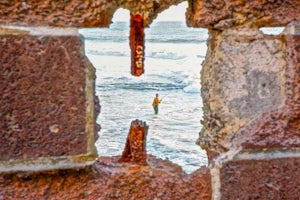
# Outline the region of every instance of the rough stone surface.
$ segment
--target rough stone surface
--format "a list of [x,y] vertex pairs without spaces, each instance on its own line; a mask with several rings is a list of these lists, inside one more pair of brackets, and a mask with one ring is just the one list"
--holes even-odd
[[41,1],[29,0],[23,1],[0,1],[0,24],[6,24],[38,26],[81,27],[94,27],[105,26],[109,25],[114,12],[117,8],[116,1],[94,0],[76,1],[78,0],[64,1],[60,1],[60,2],[48,0]]
[[292,0],[278,1],[274,0],[266,1],[255,1],[233,0],[192,0],[194,1],[189,1],[189,5],[186,16],[187,16],[187,21],[190,26],[197,27],[221,29],[225,29],[234,27],[239,26],[257,27],[270,26],[285,26],[291,22],[300,20],[299,12],[300,4],[300,0]]
[[271,199],[282,200],[299,199],[300,193],[300,178],[299,180],[300,172],[300,158],[284,158],[280,159],[251,160],[230,161],[221,170],[221,185],[222,199],[226,200],[245,199]]
[[0,24],[5,24],[37,26],[47,26],[70,27],[107,27],[111,22],[114,12],[119,8],[123,8],[127,9],[134,14],[142,14],[145,19],[145,26],[148,26],[157,16],[161,12],[173,5],[183,2],[185,0],[175,0],[171,1],[159,0],[144,0],[140,1],[124,0],[87,0],[81,1],[73,0],[56,2],[58,1],[45,0],[41,1],[29,0],[19,0],[15,1],[0,1]]
[[285,74],[286,78],[286,81],[284,85],[286,88],[286,98],[284,107],[265,114],[260,118],[250,125],[244,132],[247,132],[248,137],[242,144],[245,149],[249,148],[254,149],[284,147],[300,147],[300,94],[300,62],[300,35],[286,35],[287,50],[288,66]]
[[[34,36],[23,30],[1,30],[0,43],[0,159],[2,166],[8,167],[2,163],[22,163],[24,168],[15,167],[14,170],[3,170],[0,176],[0,199],[158,199],[299,199],[299,160],[300,94],[299,62],[300,40],[299,35],[264,36],[257,28],[265,26],[283,26],[300,23],[300,0],[256,0],[252,1],[236,0],[189,0],[189,6],[186,14],[188,26],[208,28],[210,34],[208,51],[201,76],[204,111],[203,127],[198,142],[207,151],[210,162],[210,169],[204,167],[189,175],[184,174],[181,168],[171,163],[148,156],[147,165],[140,165],[129,163],[118,163],[120,157],[101,157],[92,167],[86,163],[69,166],[69,162],[53,160],[44,156],[68,156],[75,160],[88,159],[84,156],[72,156],[87,153],[94,141],[93,137],[87,138],[86,131],[93,132],[95,118],[100,108],[94,105],[93,87],[87,88],[87,76],[94,78],[93,72],[84,70],[86,62],[81,41],[77,36],[60,36],[51,32],[52,36],[38,35]],[[161,11],[184,0],[143,0],[139,1],[125,0],[117,0],[53,1],[18,0],[0,2],[0,24],[30,26],[85,27],[108,27],[117,8],[127,8],[132,15],[141,15],[144,20],[144,27],[148,26]],[[50,171],[46,166],[53,161],[62,169]],[[32,161],[31,165],[24,164],[22,159]],[[85,90],[89,90],[91,95],[86,95]],[[294,32],[299,33],[299,25]],[[11,162],[14,158],[18,162]],[[36,165],[40,160],[44,162]]]
[[208,168],[201,168],[190,175],[185,174],[179,166],[175,165],[168,161],[157,159],[149,155],[148,160],[149,166],[144,166],[118,163],[119,157],[100,157],[98,161],[91,167],[87,167],[82,169],[62,170],[29,174],[27,173],[5,174],[0,174],[0,198],[8,200],[13,199],[98,199],[109,200],[113,199],[124,200],[132,199],[151,200],[155,199],[174,200],[179,200],[184,199],[189,200],[200,199],[207,200],[211,199],[210,175]]
[[62,156],[86,154],[88,146],[88,138],[86,132],[87,117],[85,88],[86,82],[85,66],[89,64],[82,51],[83,45],[80,36],[34,36],[25,34],[23,35],[2,35],[0,38],[0,94],[1,92],[0,101],[0,160],[21,159],[55,156]]
[[211,31],[208,53],[201,72],[202,94],[204,108],[203,127],[199,137],[198,142],[202,147],[211,151],[221,152],[231,147],[233,138],[254,119],[259,118],[261,114],[265,113],[282,106],[285,100],[285,75],[287,63],[284,52],[285,46],[282,40],[281,36],[265,36],[256,29],[251,29],[243,28],[241,29],[229,29],[220,33]]

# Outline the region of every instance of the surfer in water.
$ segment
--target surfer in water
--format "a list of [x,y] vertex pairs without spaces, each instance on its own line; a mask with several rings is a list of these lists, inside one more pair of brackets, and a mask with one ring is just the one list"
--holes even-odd
[[156,94],[155,98],[153,100],[152,106],[153,106],[155,114],[158,114],[158,107],[159,105],[162,101],[162,99],[159,99],[159,94]]

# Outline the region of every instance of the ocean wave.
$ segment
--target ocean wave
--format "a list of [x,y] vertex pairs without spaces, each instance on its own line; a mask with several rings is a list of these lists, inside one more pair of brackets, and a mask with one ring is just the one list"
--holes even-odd
[[153,58],[165,59],[178,60],[186,58],[188,56],[182,55],[180,55],[176,53],[172,52],[169,52],[161,51],[159,52],[150,52],[150,53],[146,55],[146,57]]
[[139,83],[128,82],[126,83],[118,84],[120,83],[103,84],[99,85],[96,87],[102,91],[107,91],[119,89],[128,90],[142,90],[140,91],[147,90],[159,91],[174,90],[184,89],[185,85],[181,85],[177,83],[173,83],[155,82],[157,83],[151,82],[143,82]]
[[[163,43],[182,44],[196,44],[205,43],[206,41],[206,39],[191,38],[183,38],[185,37],[178,39],[179,38],[161,37],[153,37],[151,38],[146,38],[145,40],[146,44],[149,43]],[[100,41],[104,43],[107,42],[113,42],[120,43],[129,42],[129,36],[127,35],[96,35],[90,34],[92,35],[82,34],[84,39],[87,41],[95,41],[99,42]]]
[[107,51],[95,50],[88,49],[87,52],[87,54],[95,55],[104,56],[118,56],[122,57],[126,56],[128,57],[129,55],[130,57],[129,52],[112,51]]
[[155,74],[149,75],[143,79],[135,78],[136,77],[127,76],[115,78],[106,78],[102,79],[100,83],[97,86],[98,89],[102,91],[119,90],[117,89],[128,90],[155,90],[159,91],[170,90],[181,90],[188,86],[191,83],[185,80],[188,78],[184,75],[178,76],[180,74],[178,73],[177,77],[170,77],[170,74]]
[[107,42],[113,42],[120,43],[127,42],[129,41],[128,37],[123,36],[122,38],[122,36],[110,35],[103,35],[105,36],[101,35],[99,36],[89,35],[91,36],[87,35],[85,35],[83,36],[86,41],[95,41],[99,42],[100,41],[104,43]]
[[192,43],[193,44],[199,44],[207,41],[205,40],[194,38],[184,38],[184,37],[179,39],[177,38],[172,38],[164,37],[166,38],[160,37],[155,37],[157,38],[152,38],[146,39],[146,42],[153,43],[166,43],[179,44],[183,43],[184,44]]
[[183,88],[183,91],[186,93],[200,93],[200,83],[198,84],[194,84],[196,83],[189,85]]
[[129,77],[123,77],[113,78],[111,77],[102,79],[97,85],[97,89],[100,91],[128,90],[132,90],[143,91],[147,90],[156,91],[162,91],[181,90],[186,93],[200,93],[200,83],[197,83],[198,79],[194,80],[185,74],[180,74],[180,72],[177,72],[177,77],[171,74],[165,75],[167,74],[155,74],[149,75],[143,79],[137,79],[133,77],[127,76]]
[[[100,49],[94,50],[97,48],[87,48],[86,50],[87,54],[93,55],[104,56],[113,56],[126,57],[130,57],[131,53],[130,54],[129,48],[125,50],[124,49],[118,50],[112,50],[112,48],[108,49],[104,49],[98,48]],[[188,56],[187,55],[176,53],[178,52],[160,51],[154,51],[150,52],[146,52],[146,53],[145,57],[148,58],[160,59],[173,60],[179,60],[184,59]]]

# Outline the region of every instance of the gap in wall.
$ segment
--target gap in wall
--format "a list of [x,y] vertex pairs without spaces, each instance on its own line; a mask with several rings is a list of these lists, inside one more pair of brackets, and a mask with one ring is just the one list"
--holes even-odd
[[[120,8],[114,15],[113,22],[109,28],[85,29],[79,30],[85,39],[86,54],[96,69],[96,95],[100,96],[101,112],[97,121],[102,127],[96,145],[99,156],[106,156],[121,155],[127,138],[131,121],[137,119],[145,121],[149,126],[147,141],[147,153],[163,159],[168,159],[181,166],[187,173],[191,173],[203,165],[207,165],[207,159],[205,151],[195,144],[201,127],[200,121],[202,117],[202,100],[200,96],[200,77],[201,63],[204,59],[207,48],[206,44],[208,36],[206,29],[198,29],[188,28],[185,23],[184,14],[187,5],[186,1],[178,6],[173,6],[159,16],[145,31],[145,73],[140,77],[135,77],[130,74],[129,22],[129,11]],[[158,115],[154,115],[151,103],[157,92],[163,100]],[[178,17],[172,19],[172,12],[176,12]],[[179,16],[178,10],[183,11]]]
[[282,34],[285,28],[286,27],[261,27],[259,30],[263,32],[263,34],[268,35],[278,35]]

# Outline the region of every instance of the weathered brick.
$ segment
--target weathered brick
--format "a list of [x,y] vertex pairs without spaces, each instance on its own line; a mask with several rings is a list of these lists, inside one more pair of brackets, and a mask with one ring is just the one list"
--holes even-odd
[[[0,82],[0,147],[0,160],[21,159],[44,157],[67,156],[81,155],[92,153],[88,150],[90,147],[89,138],[96,133],[87,130],[87,124],[92,122],[87,121],[88,110],[87,107],[87,68],[91,65],[86,58],[83,52],[83,45],[82,40],[79,35],[62,36],[48,35],[28,35],[26,31],[21,34],[3,34],[0,38],[0,73],[1,77]],[[92,90],[91,97],[94,94]]]
[[299,199],[300,192],[300,178],[299,180],[300,172],[300,158],[288,157],[290,158],[261,159],[263,160],[245,160],[231,161],[227,163],[222,167],[220,175],[221,183],[221,199],[227,200],[244,199],[267,199],[282,200]]

